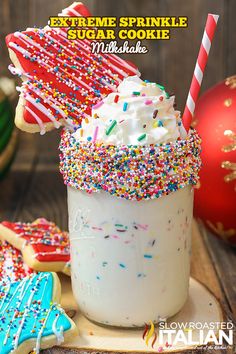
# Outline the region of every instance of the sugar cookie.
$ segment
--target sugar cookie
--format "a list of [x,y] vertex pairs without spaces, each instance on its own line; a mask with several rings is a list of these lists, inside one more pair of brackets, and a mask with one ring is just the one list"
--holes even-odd
[[1,319],[0,328],[0,354],[6,354],[10,353],[19,354],[27,354],[33,350],[33,353],[38,354],[40,350],[69,340],[77,331],[75,324],[66,314],[58,303],[59,302],[61,293],[60,282],[56,274],[47,272],[45,273],[40,273],[29,276],[18,282],[10,282],[0,281],[0,288],[1,297],[0,302],[0,315]]
[[27,223],[17,222],[15,223],[4,221],[0,224],[0,238],[7,241],[12,245],[22,252],[25,263],[34,270],[39,271],[63,271],[68,275],[70,270],[69,264],[70,260],[70,250],[68,233],[59,229],[54,223],[42,218],[40,218],[31,223]]
[[[99,102],[108,94],[116,90],[118,85],[126,76],[139,74],[137,68],[132,64],[112,54],[92,53],[91,40],[68,40],[66,31],[70,28],[51,28],[47,26],[41,29],[31,28],[21,32],[16,32],[6,37],[6,42],[13,65],[8,68],[12,73],[21,77],[23,81],[20,91],[20,98],[16,111],[15,124],[22,130],[33,133],[38,132],[42,134],[49,130],[60,127],[61,123],[72,129],[80,125],[82,119],[91,115],[91,107]],[[82,3],[76,2],[61,12],[60,16],[91,16],[88,10]]]

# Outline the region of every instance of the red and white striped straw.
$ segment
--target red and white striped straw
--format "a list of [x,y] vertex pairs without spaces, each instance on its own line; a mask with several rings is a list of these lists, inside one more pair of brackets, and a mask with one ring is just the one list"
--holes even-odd
[[189,130],[192,120],[194,112],[202,81],[205,68],[207,63],[208,57],[218,20],[219,16],[212,14],[208,14],[207,20],[206,22],[205,29],[200,48],[195,68],[186,104],[182,120],[185,128],[188,133],[188,129]]

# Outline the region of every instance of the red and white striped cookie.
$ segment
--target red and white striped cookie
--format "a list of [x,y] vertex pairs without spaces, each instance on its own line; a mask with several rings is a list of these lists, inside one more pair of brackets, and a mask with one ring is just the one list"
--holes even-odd
[[[38,131],[42,134],[49,130],[65,125],[72,130],[80,125],[81,119],[88,117],[91,113],[91,107],[112,91],[116,91],[117,87],[124,77],[139,74],[137,68],[132,64],[112,54],[91,54],[91,40],[67,40],[67,28],[51,28],[47,26],[41,29],[30,28],[22,32],[16,32],[7,36],[6,41],[11,59],[14,65],[9,66],[10,71],[23,79],[23,85],[19,88],[20,97],[16,112],[15,123],[22,130],[33,133]],[[82,3],[76,2],[61,12],[60,16],[91,16],[89,11]]]
[[3,221],[0,225],[0,238],[10,243],[14,247],[21,251],[23,256],[24,261],[28,266],[36,271],[48,271],[63,272],[68,275],[70,274],[70,250],[68,233],[59,229],[54,223],[42,218],[40,218],[31,223],[13,222]]

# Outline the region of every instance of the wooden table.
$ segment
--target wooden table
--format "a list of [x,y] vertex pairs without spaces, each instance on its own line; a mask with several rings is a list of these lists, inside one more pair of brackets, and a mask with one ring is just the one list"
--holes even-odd
[[[59,133],[55,131],[42,136],[20,133],[19,138],[19,148],[14,162],[10,171],[4,180],[0,182],[0,220],[7,219],[11,220],[30,221],[38,217],[42,216],[55,221],[61,227],[67,229],[67,218],[66,189],[58,170],[58,151]],[[228,316],[236,319],[236,250],[229,247],[206,232],[204,228],[200,225],[200,229],[201,233],[196,232],[193,241],[192,266],[191,271],[192,276],[207,286],[221,302]],[[65,353],[74,354],[73,350],[63,350],[56,348],[43,351],[44,354],[54,354]],[[235,353],[231,349],[222,353]],[[220,350],[214,353],[221,353]]]

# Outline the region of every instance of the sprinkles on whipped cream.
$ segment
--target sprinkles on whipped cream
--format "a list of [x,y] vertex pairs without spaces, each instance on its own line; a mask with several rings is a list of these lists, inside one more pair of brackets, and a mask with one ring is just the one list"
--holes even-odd
[[147,200],[160,197],[182,188],[190,184],[195,185],[198,180],[198,173],[201,167],[200,152],[200,146],[201,140],[196,131],[192,130],[186,139],[177,139],[176,141],[163,144],[139,145],[123,145],[117,146],[100,143],[86,142],[78,142],[68,130],[63,131],[59,149],[61,150],[60,159],[60,171],[63,176],[65,184],[74,188],[85,191],[89,193],[102,191],[102,190],[118,197],[131,200]]

